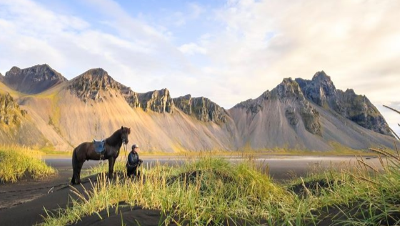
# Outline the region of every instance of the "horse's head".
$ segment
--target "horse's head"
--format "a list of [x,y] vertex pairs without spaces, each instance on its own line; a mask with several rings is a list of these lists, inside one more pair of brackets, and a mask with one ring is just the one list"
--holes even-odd
[[129,142],[129,140],[128,135],[129,135],[131,131],[130,128],[124,127],[122,126],[120,130],[122,142],[125,144],[128,144]]

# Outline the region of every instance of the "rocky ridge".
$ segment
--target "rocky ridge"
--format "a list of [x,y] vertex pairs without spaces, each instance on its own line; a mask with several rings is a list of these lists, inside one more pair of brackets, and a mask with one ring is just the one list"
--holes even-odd
[[78,76],[70,81],[68,88],[71,92],[75,93],[82,101],[86,102],[90,99],[96,101],[103,101],[103,99],[108,97],[101,94],[101,91],[107,91],[113,89],[123,92],[130,89],[117,82],[104,70],[100,68],[94,68],[96,69],[91,69]]
[[296,79],[302,90],[306,98],[316,104],[326,109],[330,109],[363,127],[385,135],[392,135],[385,120],[375,106],[371,103],[367,97],[361,95],[357,95],[351,88],[343,92],[342,90],[336,89],[331,79],[323,70],[315,74],[311,80],[307,80],[299,78]]
[[157,90],[148,92],[146,93],[138,94],[138,100],[140,105],[142,109],[146,111],[150,110],[154,112],[161,113],[172,113],[173,111],[174,104],[173,100],[170,95],[170,93],[168,89],[160,89],[162,90]]
[[38,65],[24,69],[21,69],[17,67],[12,67],[5,75],[1,80],[9,87],[20,92],[28,94],[35,94],[40,93],[57,85],[68,80],[62,76],[62,75],[53,69],[47,64]]
[[[188,95],[173,99],[168,89],[156,90],[145,93],[138,93],[116,81],[103,68],[90,69],[70,81],[62,82],[56,87],[47,91],[45,95],[21,95],[4,86],[4,93],[10,93],[14,96],[5,96],[1,114],[6,116],[14,107],[17,118],[7,116],[0,124],[9,125],[20,122],[20,126],[0,126],[0,141],[9,143],[54,145],[63,149],[76,145],[83,139],[90,139],[94,136],[103,136],[112,132],[119,126],[124,125],[134,128],[137,132],[131,136],[135,142],[141,143],[146,150],[182,151],[187,150],[238,150],[243,149],[261,150],[284,147],[302,150],[332,150],[331,142],[357,149],[363,149],[376,145],[393,146],[393,139],[377,128],[385,128],[386,123],[381,115],[365,96],[356,95],[353,90],[339,91],[324,72],[319,72],[310,80],[286,78],[272,90],[262,93],[258,98],[241,102],[227,111],[207,98]],[[28,110],[29,115],[25,117],[26,112],[19,111],[19,106],[10,104],[17,101],[21,108]],[[79,135],[75,132],[79,125]],[[384,134],[379,134],[373,131],[380,131]],[[51,118],[54,123],[49,124]],[[41,137],[39,142],[37,137]]]
[[[169,92],[167,89],[157,90],[145,93],[137,93],[131,90],[132,89],[116,81],[104,70],[100,68],[94,68],[96,69],[91,69],[71,80],[68,88],[71,92],[76,94],[82,101],[86,102],[89,100],[97,101],[101,102],[108,98],[112,98],[114,95],[122,95],[130,106],[133,108],[141,108],[146,111],[150,110],[155,112],[162,113],[166,112],[168,113],[172,113],[173,107],[173,102]],[[114,94],[106,92],[112,90],[117,92]]]
[[203,97],[197,97],[193,98],[190,94],[183,96],[173,99],[175,106],[181,110],[185,113],[189,115],[193,115],[199,120],[205,122],[214,122],[220,124],[226,123],[227,119],[230,117],[227,111],[223,108],[218,105],[207,98]]
[[295,129],[299,124],[299,120],[302,120],[305,128],[310,133],[321,136],[321,126],[319,118],[319,114],[317,110],[311,106],[304,96],[300,88],[298,83],[290,78],[285,78],[278,86],[271,91],[264,92],[261,96],[254,100],[250,99],[246,101],[240,103],[233,108],[243,108],[247,109],[246,113],[254,115],[258,114],[259,112],[263,110],[263,103],[268,100],[273,101],[278,101],[285,104],[285,116],[291,126]]

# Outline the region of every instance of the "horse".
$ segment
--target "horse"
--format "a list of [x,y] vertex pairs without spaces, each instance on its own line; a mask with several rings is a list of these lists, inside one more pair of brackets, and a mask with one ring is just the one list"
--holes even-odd
[[[109,138],[105,139],[105,149],[102,155],[104,155],[104,159],[108,159],[109,166],[109,170],[108,175],[110,179],[113,177],[114,164],[119,154],[120,149],[123,143],[126,145],[129,142],[128,137],[131,131],[130,128],[124,127],[122,127],[113,133]],[[80,178],[80,174],[83,164],[87,160],[100,160],[101,155],[95,151],[95,147],[93,142],[84,142],[77,146],[74,150],[72,155],[72,159],[73,175],[71,180],[71,184],[80,184],[81,182]]]

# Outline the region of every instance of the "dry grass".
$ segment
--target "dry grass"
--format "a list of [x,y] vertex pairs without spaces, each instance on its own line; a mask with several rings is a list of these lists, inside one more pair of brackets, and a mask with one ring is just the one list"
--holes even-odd
[[5,182],[15,182],[24,177],[29,177],[35,179],[43,178],[55,174],[56,170],[51,167],[47,166],[40,158],[43,153],[39,151],[32,150],[32,149],[14,146],[9,147],[0,147],[0,181]]

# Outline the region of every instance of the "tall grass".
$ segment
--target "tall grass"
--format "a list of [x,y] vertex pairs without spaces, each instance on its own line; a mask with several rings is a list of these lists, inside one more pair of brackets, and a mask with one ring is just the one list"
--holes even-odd
[[297,221],[311,217],[307,208],[296,200],[295,196],[278,185],[272,182],[270,178],[251,162],[246,162],[238,164],[233,164],[225,160],[217,158],[203,158],[197,161],[191,161],[179,167],[167,167],[159,164],[148,170],[143,169],[142,176],[134,180],[118,177],[112,183],[103,176],[99,177],[97,183],[93,183],[93,189],[83,194],[76,192],[80,199],[74,201],[73,208],[68,208],[53,215],[49,214],[44,225],[64,225],[76,222],[83,216],[97,213],[102,210],[118,205],[122,200],[132,206],[140,206],[146,209],[159,209],[166,218],[162,225],[174,222],[181,224],[198,225],[222,225],[227,222],[244,221],[251,225],[256,225],[263,221],[269,225],[286,224],[293,224]]
[[32,150],[28,148],[15,146],[11,147],[0,147],[0,182],[15,182],[23,177],[27,177],[35,179],[43,178],[52,175],[56,173],[56,170],[51,167],[47,166],[40,158],[41,156],[41,152]]
[[[85,216],[96,214],[100,217],[99,211],[117,207],[121,201],[133,206],[140,206],[145,209],[158,209],[164,217],[159,225],[167,225],[172,222],[182,225],[235,225],[235,222],[247,222],[247,225],[394,225],[400,225],[400,157],[382,149],[370,149],[378,155],[382,166],[379,170],[360,158],[356,165],[339,171],[332,169],[324,172],[312,174],[305,178],[301,178],[291,181],[285,186],[274,183],[265,172],[250,160],[235,164],[219,158],[204,157],[199,160],[192,160],[180,166],[169,166],[157,164],[150,169],[142,169],[142,176],[133,180],[121,176],[110,182],[102,173],[90,190],[86,190],[83,194],[72,188],[79,198],[73,201],[73,206],[55,213],[50,213],[46,219],[44,225],[62,225],[73,224]],[[92,172],[106,172],[108,169],[100,167],[94,168]],[[117,166],[117,171],[121,172],[125,171],[124,165]]]

